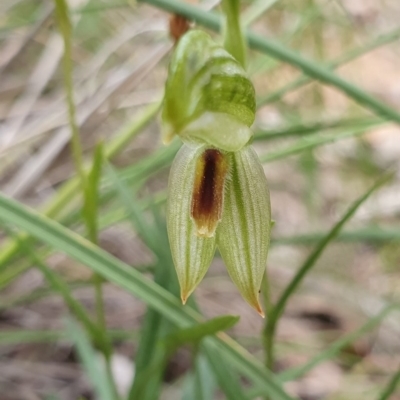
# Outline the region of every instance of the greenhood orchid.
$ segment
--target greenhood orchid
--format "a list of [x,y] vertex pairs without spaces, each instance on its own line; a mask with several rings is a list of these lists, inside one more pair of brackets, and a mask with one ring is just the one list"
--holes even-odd
[[166,144],[177,134],[184,143],[176,157],[170,173],[167,212],[167,223],[170,245],[181,289],[181,298],[184,303],[205,275],[218,248],[230,275],[245,300],[263,315],[259,300],[259,293],[265,269],[270,238],[271,220],[269,193],[264,171],[256,154],[249,143],[252,137],[251,127],[255,117],[255,93],[253,85],[238,62],[225,50],[213,41],[209,35],[201,31],[193,30],[183,36],[176,47],[170,64],[162,116],[163,139]]

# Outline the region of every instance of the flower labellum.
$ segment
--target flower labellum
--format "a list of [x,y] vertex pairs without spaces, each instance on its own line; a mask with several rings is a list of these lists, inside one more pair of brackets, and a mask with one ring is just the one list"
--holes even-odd
[[197,235],[201,237],[210,237],[214,236],[217,225],[221,219],[223,206],[224,188],[225,179],[228,168],[228,164],[226,158],[219,150],[210,148],[204,151],[198,159],[196,164],[193,190],[191,206],[191,215],[197,227]]
[[230,276],[244,298],[260,315],[264,315],[259,302],[259,293],[266,265],[270,237],[271,219],[269,192],[263,168],[255,152],[249,144],[252,134],[250,127],[254,120],[255,106],[255,97],[253,85],[237,61],[205,33],[198,31],[189,31],[179,41],[170,65],[165,94],[163,114],[164,141],[170,141],[174,135],[178,135],[184,143],[175,159],[170,172],[167,208],[167,225],[171,251],[181,289],[181,298],[184,303],[205,275],[211,263],[217,246],[227,267]]

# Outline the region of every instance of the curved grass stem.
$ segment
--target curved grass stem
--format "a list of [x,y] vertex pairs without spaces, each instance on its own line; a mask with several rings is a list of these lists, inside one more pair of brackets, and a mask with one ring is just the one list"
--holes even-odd
[[274,345],[276,329],[277,324],[286,307],[288,301],[299,287],[305,277],[311,270],[315,266],[317,261],[329,243],[334,240],[344,226],[355,213],[360,206],[379,188],[389,180],[393,176],[390,174],[381,179],[364,194],[354,202],[343,216],[334,226],[320,241],[289,283],[281,295],[276,304],[270,312],[264,328],[264,344],[266,352],[266,363],[269,369],[273,368],[274,362]]

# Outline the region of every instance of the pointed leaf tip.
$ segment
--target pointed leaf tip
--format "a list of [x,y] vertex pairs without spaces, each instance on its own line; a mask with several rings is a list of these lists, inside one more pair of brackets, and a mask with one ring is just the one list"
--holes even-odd
[[265,318],[265,315],[263,310],[260,304],[259,305],[259,301],[257,305],[255,308],[259,315],[263,318]]
[[181,300],[183,305],[185,305],[187,301],[187,297],[182,295],[181,296]]

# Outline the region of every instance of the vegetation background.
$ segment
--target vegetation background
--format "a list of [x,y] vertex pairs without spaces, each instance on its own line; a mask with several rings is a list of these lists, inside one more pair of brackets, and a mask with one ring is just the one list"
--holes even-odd
[[[180,143],[165,147],[160,142],[158,116],[172,43],[169,34],[170,12],[184,14],[218,37],[217,1],[148,0],[141,2],[68,0],[68,13],[62,2],[45,0],[1,0],[0,9],[0,222],[2,230],[0,253],[0,400],[143,399],[262,399],[400,400],[400,315],[399,311],[400,287],[400,4],[398,0],[241,0],[242,23],[250,29],[249,73],[256,87],[258,105],[254,145],[263,163],[270,187],[274,227],[268,263],[270,295],[275,305],[294,283],[272,339],[274,358],[268,360],[268,325],[240,298],[218,256],[188,306],[181,307],[165,229],[164,214],[168,170]],[[388,171],[395,172],[382,182]]]

